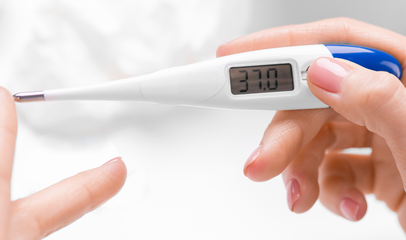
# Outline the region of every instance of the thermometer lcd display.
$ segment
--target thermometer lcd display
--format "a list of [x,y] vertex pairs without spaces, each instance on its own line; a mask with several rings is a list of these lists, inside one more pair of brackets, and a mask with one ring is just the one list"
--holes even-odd
[[277,65],[265,65],[261,66],[239,67],[230,68],[229,72],[230,76],[231,90],[233,95],[245,94],[262,93],[269,92],[292,91],[294,88],[293,81],[292,68],[290,64],[279,64]]

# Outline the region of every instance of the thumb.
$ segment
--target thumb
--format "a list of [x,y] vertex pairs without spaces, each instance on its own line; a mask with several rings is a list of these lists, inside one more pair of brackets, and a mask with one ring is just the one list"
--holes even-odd
[[385,72],[377,72],[366,69],[354,63],[343,60],[322,57],[313,62],[309,69],[307,78],[309,87],[314,95],[337,112],[350,121],[362,126],[366,126],[368,130],[377,134],[385,139],[394,156],[405,187],[406,179],[406,138],[406,91],[404,86],[401,81],[392,74]]

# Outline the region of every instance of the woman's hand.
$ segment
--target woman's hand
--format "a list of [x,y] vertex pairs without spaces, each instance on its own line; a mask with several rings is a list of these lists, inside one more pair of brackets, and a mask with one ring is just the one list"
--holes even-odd
[[61,228],[71,223],[77,219],[101,205],[116,194],[120,190],[124,183],[126,178],[126,168],[121,158],[116,158],[111,160],[100,167],[83,172],[47,188],[28,197],[14,201],[10,201],[10,183],[15,144],[17,129],[17,120],[14,102],[12,97],[8,91],[0,87],[0,211],[0,240],[13,239],[40,239]]
[[[404,85],[394,76],[387,73],[370,71],[348,61],[326,58],[320,58],[311,65],[307,76],[309,86],[314,95],[333,109],[324,109],[289,111],[278,111],[266,130],[260,145],[249,158],[244,167],[245,175],[255,181],[265,181],[282,173],[288,192],[288,206],[293,211],[299,213],[309,210],[318,198],[331,211],[350,220],[359,220],[365,215],[367,207],[364,194],[374,193],[376,198],[385,202],[389,208],[397,213],[402,226],[406,231],[406,201],[405,196],[406,172],[406,93]],[[382,50],[396,57],[404,67],[406,63],[406,38],[391,31],[351,19],[340,18],[324,20],[307,24],[282,27],[266,30],[243,37],[222,45],[216,53],[220,56],[254,50],[295,45],[316,44],[328,42],[346,42]],[[341,150],[353,147],[372,147],[371,155],[360,155],[344,154]]]

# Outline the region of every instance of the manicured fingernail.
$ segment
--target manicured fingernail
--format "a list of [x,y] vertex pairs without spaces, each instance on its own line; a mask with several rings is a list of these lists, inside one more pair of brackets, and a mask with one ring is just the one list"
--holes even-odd
[[340,210],[343,216],[349,220],[356,221],[357,219],[357,215],[360,207],[357,203],[352,200],[348,198],[345,198],[341,201],[340,206]]
[[300,186],[297,180],[296,179],[292,179],[287,185],[287,199],[289,208],[293,213],[294,209],[294,205],[296,201],[300,198]]
[[122,159],[121,157],[118,157],[114,158],[110,160],[103,164],[104,165],[112,163]]
[[247,173],[249,165],[253,163],[259,155],[261,151],[262,147],[262,144],[258,146],[252,153],[247,160],[244,166],[244,175],[247,176]]
[[351,70],[348,66],[338,60],[331,58],[322,57],[315,60],[311,65],[308,72],[308,81],[310,81],[316,85],[330,92],[338,93],[340,89],[341,83],[344,78]]

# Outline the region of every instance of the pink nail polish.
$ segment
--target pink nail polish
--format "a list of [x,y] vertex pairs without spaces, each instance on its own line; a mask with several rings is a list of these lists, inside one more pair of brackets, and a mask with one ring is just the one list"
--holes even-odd
[[104,165],[112,163],[122,159],[121,157],[118,157],[114,158],[110,160],[103,164]]
[[339,208],[340,206],[340,210],[343,216],[349,220],[356,221],[357,219],[357,215],[360,207],[357,203],[352,200],[348,198],[344,198],[341,202]]
[[344,78],[351,70],[348,66],[338,60],[331,58],[322,57],[315,60],[310,67],[308,73],[308,81],[310,81],[316,85],[330,92],[338,93],[340,89],[341,83]]
[[297,180],[296,179],[292,179],[287,185],[287,199],[289,208],[293,213],[294,209],[294,205],[296,201],[300,198],[300,186]]
[[259,155],[261,151],[262,147],[262,144],[258,146],[252,153],[247,160],[244,166],[244,175],[247,176],[247,172],[248,166],[254,162]]

